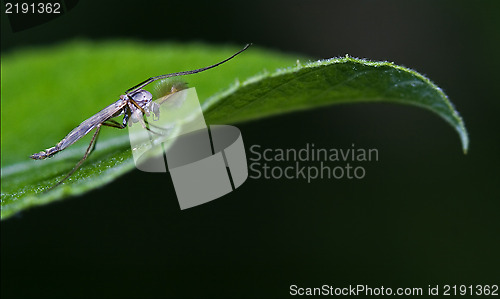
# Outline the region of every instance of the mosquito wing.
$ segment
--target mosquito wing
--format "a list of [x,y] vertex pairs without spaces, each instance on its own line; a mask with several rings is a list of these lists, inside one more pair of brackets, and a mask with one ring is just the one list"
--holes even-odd
[[120,99],[105,108],[83,122],[69,133],[69,134],[60,141],[59,146],[59,150],[62,150],[71,145],[83,137],[87,134],[98,125],[109,119],[117,116],[121,113],[123,108],[126,104],[125,100]]

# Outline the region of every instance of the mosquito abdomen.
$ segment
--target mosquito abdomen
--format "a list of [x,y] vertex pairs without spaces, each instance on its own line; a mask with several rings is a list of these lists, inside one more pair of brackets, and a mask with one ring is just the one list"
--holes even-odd
[[58,152],[60,151],[60,149],[58,145],[51,148],[45,150],[38,153],[32,154],[30,157],[37,160],[44,159],[52,156]]

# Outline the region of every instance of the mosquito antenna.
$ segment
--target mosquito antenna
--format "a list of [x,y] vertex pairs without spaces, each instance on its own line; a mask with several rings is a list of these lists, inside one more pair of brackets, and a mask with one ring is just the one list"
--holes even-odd
[[142,88],[147,85],[157,80],[173,77],[186,75],[198,73],[218,66],[230,60],[245,50],[252,45],[251,43],[246,45],[245,46],[245,47],[230,57],[220,62],[207,67],[202,68],[193,70],[173,73],[152,77],[128,89],[125,93],[127,93],[127,94],[131,91],[135,91]]

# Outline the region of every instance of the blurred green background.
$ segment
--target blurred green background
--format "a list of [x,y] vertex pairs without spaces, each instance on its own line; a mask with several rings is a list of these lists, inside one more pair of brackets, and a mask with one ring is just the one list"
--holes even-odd
[[[353,284],[367,284],[373,287],[424,287],[439,284],[491,284],[500,282],[500,219],[498,111],[499,51],[500,1],[254,1],[247,3],[234,2],[162,1],[80,1],[65,14],[41,25],[14,33],[6,15],[2,12],[1,39],[2,55],[27,48],[42,47],[81,38],[98,41],[120,38],[141,41],[168,41],[242,45],[248,42],[273,50],[321,59],[348,54],[355,57],[392,61],[425,74],[446,92],[464,119],[470,134],[471,144],[469,153],[463,156],[457,134],[440,118],[425,110],[388,104],[344,105],[239,124],[246,148],[256,144],[271,148],[303,148],[306,143],[314,143],[317,148],[350,148],[351,144],[379,150],[379,161],[364,164],[367,174],[364,180],[277,180],[249,179],[237,190],[208,204],[184,211],[179,210],[170,176],[134,171],[106,186],[82,196],[26,211],[1,223],[1,297],[285,297],[292,283],[309,288],[328,284],[343,287]],[[30,114],[19,111],[19,122]]]

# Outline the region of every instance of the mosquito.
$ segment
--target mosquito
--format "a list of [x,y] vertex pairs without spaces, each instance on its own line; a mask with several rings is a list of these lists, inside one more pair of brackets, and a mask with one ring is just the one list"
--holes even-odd
[[[47,149],[38,153],[31,155],[32,159],[39,160],[51,157],[57,153],[67,148],[86,135],[95,128],[93,136],[82,158],[68,174],[60,181],[49,189],[47,191],[52,189],[61,184],[71,176],[84,162],[93,150],[99,133],[102,126],[107,126],[122,129],[126,128],[128,123],[132,120],[132,123],[138,122],[147,130],[152,131],[146,124],[143,116],[149,116],[151,112],[156,113],[152,94],[142,88],[158,80],[202,72],[218,66],[230,60],[247,49],[252,44],[247,44],[245,47],[228,58],[215,64],[205,67],[193,70],[173,73],[152,77],[126,90],[124,95],[120,95],[119,99],[96,114],[84,121],[53,147]],[[112,119],[124,115],[121,123]],[[178,91],[173,84],[171,93]]]

